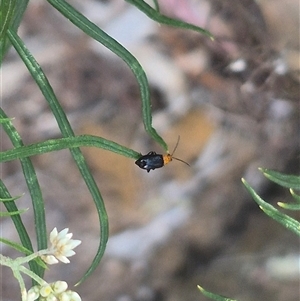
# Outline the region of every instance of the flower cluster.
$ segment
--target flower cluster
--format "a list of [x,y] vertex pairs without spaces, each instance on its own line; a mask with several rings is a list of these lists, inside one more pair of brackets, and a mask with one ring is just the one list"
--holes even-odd
[[[68,233],[69,229],[67,228],[59,232],[54,228],[50,234],[50,247],[45,250],[39,251],[40,257],[48,264],[55,264],[60,261],[64,263],[70,263],[68,257],[75,255],[74,248],[81,244],[81,240],[75,240],[71,239],[73,235],[72,233]],[[38,284],[34,286],[26,293],[25,291],[25,296],[24,300],[29,301],[33,301],[38,299],[41,301],[81,301],[81,297],[75,291],[67,290],[68,286],[66,282],[62,281],[57,281],[49,284],[43,281]]]
[[[46,263],[51,264],[57,263],[60,261],[64,263],[70,263],[68,257],[75,255],[74,248],[81,244],[80,240],[71,239],[73,235],[72,233],[68,233],[69,229],[67,228],[59,232],[54,228],[50,234],[50,247],[46,249],[40,250],[24,257],[20,257],[13,259],[4,256],[0,253],[0,264],[11,268],[15,277],[19,283],[22,299],[22,301],[34,301],[38,299],[41,301],[81,301],[81,297],[75,292],[71,290],[67,290],[68,286],[66,282],[62,281],[57,281],[53,283],[49,284],[35,273],[23,265],[39,257],[43,259]],[[25,285],[22,275],[21,274],[23,273],[35,280],[37,284],[27,291]]]
[[33,301],[38,299],[38,297],[40,301],[81,301],[81,297],[76,292],[69,290],[67,290],[68,286],[66,282],[62,281],[57,281],[51,284],[37,285],[30,288],[27,294],[27,298],[26,301]]
[[59,232],[58,232],[56,227],[55,227],[50,234],[50,240],[51,246],[47,249],[47,253],[46,254],[41,256],[41,257],[45,263],[50,264],[55,264],[59,262],[60,261],[64,263],[68,263],[70,262],[68,258],[66,257],[70,257],[76,254],[73,250],[73,249],[82,243],[81,242],[80,240],[75,240],[71,239],[73,235],[72,233],[68,233],[69,229],[67,228]]

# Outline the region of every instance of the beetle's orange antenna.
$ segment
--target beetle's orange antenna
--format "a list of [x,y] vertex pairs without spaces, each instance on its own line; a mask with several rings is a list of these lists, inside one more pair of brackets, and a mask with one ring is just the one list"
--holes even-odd
[[172,157],[175,152],[178,146],[180,139],[180,135],[179,135],[175,146],[172,153],[171,154]]
[[175,146],[173,152],[171,154],[167,154],[163,156],[164,164],[165,165],[172,161],[172,159],[174,159],[181,162],[186,164],[186,165],[190,166],[191,165],[181,159],[174,157],[173,156],[173,155],[175,152],[178,146],[180,139],[180,135],[179,135]]
[[190,166],[189,162],[188,164],[187,162],[175,157],[173,157],[171,158],[181,162],[186,164],[186,165]]

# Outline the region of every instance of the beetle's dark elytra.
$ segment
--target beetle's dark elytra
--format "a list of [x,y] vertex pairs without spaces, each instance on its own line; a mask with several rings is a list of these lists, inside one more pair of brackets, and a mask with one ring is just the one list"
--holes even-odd
[[139,159],[135,161],[135,164],[139,166],[142,170],[143,169],[147,170],[147,172],[150,172],[150,170],[154,170],[158,168],[160,168],[164,166],[164,162],[163,155],[157,153],[153,151],[152,151],[145,155],[142,155]]

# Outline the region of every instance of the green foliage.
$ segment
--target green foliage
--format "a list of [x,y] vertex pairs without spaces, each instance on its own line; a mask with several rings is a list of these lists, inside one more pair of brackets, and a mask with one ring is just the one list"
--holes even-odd
[[[281,212],[273,206],[264,201],[254,190],[247,182],[246,180],[242,179],[243,183],[255,201],[264,212],[267,215],[293,232],[300,236],[300,223],[296,220],[285,214]],[[283,187],[290,189],[291,193],[295,200],[296,200],[297,204],[288,204],[280,202],[279,206],[285,209],[295,210],[299,210],[299,196],[294,193],[293,189],[300,189],[300,177],[295,175],[287,175],[276,171],[265,169],[260,169],[267,178]]]
[[[31,156],[68,148],[89,190],[99,217],[100,235],[99,247],[91,265],[80,281],[84,281],[97,267],[104,253],[108,237],[108,220],[104,203],[99,190],[79,147],[90,146],[101,148],[137,160],[141,154],[115,142],[99,137],[86,135],[76,136],[46,76],[41,67],[29,51],[24,43],[18,35],[17,30],[21,22],[29,0],[1,0],[0,5],[0,64],[1,64],[10,46],[14,48],[44,96],[61,132],[62,139],[49,140],[30,145],[24,145],[20,136],[14,127],[12,121],[0,107],[0,123],[13,145],[13,149],[0,153],[0,162],[6,162],[12,160],[20,160],[24,176],[32,201],[34,212],[34,220],[38,250],[45,249],[47,245],[47,236],[43,196],[36,173],[30,159]],[[137,60],[130,52],[65,1],[61,0],[47,0],[52,6],[86,34],[106,47],[126,62],[134,74],[139,85],[142,105],[142,118],[146,132],[167,151],[168,145],[152,126],[151,102],[148,82],[145,72]],[[207,31],[191,24],[169,18],[160,13],[157,0],[155,10],[142,0],[131,0],[127,2],[134,5],[152,19],[163,24],[194,30],[212,38],[211,34]],[[31,240],[20,217],[20,212],[13,199],[4,203],[4,204],[17,230],[23,247],[33,253]],[[31,271],[42,277],[44,269],[39,267],[35,261],[29,262]],[[11,197],[4,183],[0,179],[0,198],[7,199]]]
[[295,175],[289,175],[281,173],[276,171],[260,168],[259,169],[268,179],[281,186],[284,187],[292,189],[300,190],[300,177]]
[[[0,210],[0,217],[4,217],[16,215],[19,215],[27,211],[29,209],[22,209],[20,210],[8,212],[1,212]],[[5,199],[0,198],[0,202],[4,203],[7,202],[11,202],[16,200],[20,198],[20,196],[16,196],[18,197],[4,198]],[[1,238],[0,236],[0,240],[1,242]]]
[[42,142],[19,147],[6,151],[0,153],[0,162],[6,162],[18,159],[29,157],[40,154],[51,152],[68,148],[71,149],[85,146],[88,147],[95,147],[100,148],[111,151],[129,158],[138,159],[141,155],[141,154],[131,149],[125,147],[119,144],[101,137],[89,135],[81,135],[72,137],[56,139],[52,139]]
[[1,0],[0,5],[0,33],[1,31],[0,38],[0,66],[8,50],[11,45],[7,36],[7,32],[9,28],[12,30],[17,31],[18,28],[23,17],[23,15],[27,7],[29,0]]
[[197,286],[201,293],[205,296],[213,300],[220,301],[236,301],[235,299],[231,299],[220,295],[215,294],[205,290],[205,289],[198,285],[199,286]]
[[212,40],[214,40],[213,35],[208,31],[195,25],[191,24],[181,21],[170,18],[163,15],[159,12],[159,7],[157,1],[155,1],[155,5],[156,9],[154,9],[144,1],[138,0],[124,0],[127,2],[137,7],[140,11],[144,12],[147,16],[158,23],[166,25],[185,29],[189,30],[193,30],[207,36]]
[[[26,255],[29,255],[33,253],[22,245],[0,237],[0,242],[1,242],[20,252]],[[37,257],[38,258],[34,258],[34,260],[38,265],[44,269],[47,269],[47,265],[45,263],[41,258]]]
[[[49,140],[29,145],[24,145],[19,134],[13,125],[12,121],[0,107],[0,123],[13,145],[11,150],[0,152],[0,162],[5,162],[13,160],[20,160],[23,173],[32,200],[37,244],[39,250],[47,248],[47,236],[43,195],[38,180],[35,170],[30,160],[31,156],[64,149],[69,149],[72,156],[91,194],[99,217],[100,235],[99,247],[93,261],[79,283],[85,280],[97,267],[104,253],[108,237],[108,220],[103,199],[79,147],[95,147],[114,152],[132,159],[140,158],[140,153],[112,141],[99,137],[88,135],[76,136],[42,68],[31,54],[24,43],[17,34],[17,30],[21,22],[29,0],[1,0],[0,5],[0,64],[1,64],[10,46],[13,46],[44,96],[49,106],[61,132],[62,138]],[[52,6],[86,34],[106,47],[122,59],[127,64],[134,74],[139,85],[142,105],[142,116],[145,130],[165,151],[169,150],[167,144],[152,126],[151,102],[147,76],[140,64],[132,54],[115,40],[89,20],[68,3],[62,0],[47,0]],[[12,198],[4,183],[0,179],[0,200],[6,208],[7,213],[0,213],[0,217],[6,215],[12,219],[20,238],[20,245],[0,237],[0,241],[19,251],[28,255],[33,252],[32,243],[20,216],[25,210],[19,210],[15,202],[17,198]],[[160,13],[158,0],[154,0],[154,9],[143,0],[126,0],[155,21],[162,24],[193,30],[213,39],[211,33],[194,25],[167,17]],[[300,195],[294,191],[300,189],[300,176],[286,175],[272,170],[260,169],[267,178],[289,190],[296,204],[278,203],[281,208],[289,210],[300,210]],[[300,236],[300,223],[264,201],[243,178],[242,180],[246,188],[262,210],[269,216],[296,234]],[[33,260],[29,262],[30,268],[33,273],[42,277],[46,266],[40,261]],[[233,300],[207,291],[198,286],[203,295],[214,300],[223,301],[233,301]]]
[[[20,159],[21,165],[24,176],[32,201],[34,212],[34,217],[38,248],[41,249],[47,247],[47,241],[45,220],[44,203],[41,191],[34,168],[29,158]],[[22,244],[26,248],[33,252],[33,249],[31,241],[26,229],[19,215],[12,215],[11,218],[18,232]],[[10,139],[14,147],[22,147],[23,143],[17,131],[10,121],[1,124],[5,132]],[[4,183],[0,179],[0,197],[6,199],[11,197]],[[4,205],[9,213],[19,211],[14,201],[4,202]],[[40,276],[44,275],[43,272],[33,261],[30,267],[33,272]],[[0,118],[4,119],[8,118],[2,109],[0,107]]]
[[[263,212],[291,231],[300,236],[300,223],[294,219],[287,215],[281,212],[273,206],[264,201],[255,191],[248,183],[244,178],[242,181],[248,191]],[[292,175],[287,175],[276,171],[260,168],[259,169],[267,178],[281,186],[290,189],[290,193],[296,201],[296,204],[290,204],[279,202],[278,203],[279,206],[285,209],[294,210],[300,210],[300,196],[295,193],[293,189],[300,189],[300,176]],[[213,300],[220,301],[236,301],[220,295],[209,292],[202,288],[203,287],[197,286],[203,295]]]

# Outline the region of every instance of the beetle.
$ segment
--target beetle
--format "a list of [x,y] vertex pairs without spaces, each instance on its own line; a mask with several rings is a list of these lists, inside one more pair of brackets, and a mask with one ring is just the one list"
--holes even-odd
[[155,169],[163,167],[174,159],[178,161],[182,162],[189,166],[190,166],[188,163],[178,158],[174,157],[173,156],[174,153],[178,145],[180,137],[179,136],[175,147],[171,155],[168,151],[165,155],[159,154],[153,151],[151,151],[145,155],[142,155],[139,159],[135,161],[135,164],[139,166],[142,170],[143,169],[147,170],[147,172],[150,172],[150,170],[155,170]]

